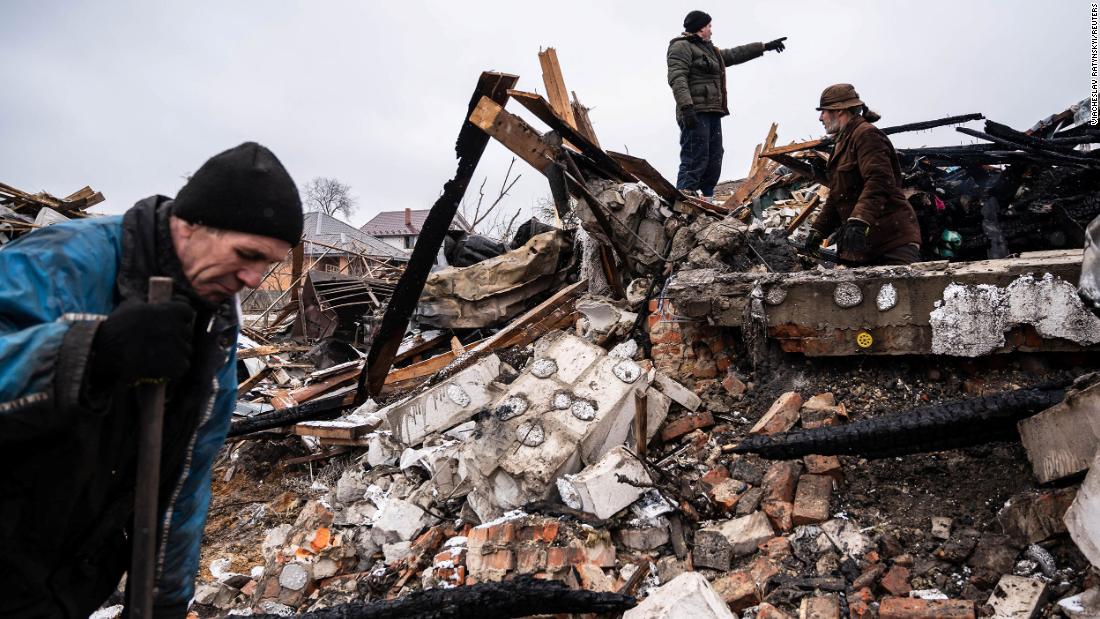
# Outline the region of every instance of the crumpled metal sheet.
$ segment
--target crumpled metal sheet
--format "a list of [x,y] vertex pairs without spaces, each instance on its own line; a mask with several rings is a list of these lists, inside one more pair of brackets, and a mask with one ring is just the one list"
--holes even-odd
[[508,320],[520,314],[525,309],[530,296],[546,290],[556,283],[555,275],[562,252],[566,247],[567,238],[565,233],[556,229],[532,237],[527,243],[516,249],[467,267],[450,267],[434,272],[428,277],[416,314],[419,324],[444,328],[478,328],[492,326]]

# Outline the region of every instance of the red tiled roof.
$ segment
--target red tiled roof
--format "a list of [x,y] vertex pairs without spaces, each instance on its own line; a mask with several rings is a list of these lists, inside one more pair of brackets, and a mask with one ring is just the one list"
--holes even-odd
[[[406,225],[405,211],[383,211],[362,226],[360,230],[372,236],[378,237],[418,235],[429,213],[428,209],[410,210],[411,227]],[[460,213],[457,213],[451,223],[450,230],[457,230],[470,231],[470,226]]]

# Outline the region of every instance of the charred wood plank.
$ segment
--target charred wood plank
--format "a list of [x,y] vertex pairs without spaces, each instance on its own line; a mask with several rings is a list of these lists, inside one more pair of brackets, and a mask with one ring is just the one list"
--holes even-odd
[[[369,603],[349,603],[323,610],[305,613],[299,616],[306,619],[395,619],[399,618],[436,619],[448,618],[497,619],[542,615],[596,613],[620,613],[637,605],[634,597],[617,593],[602,593],[571,589],[559,581],[522,577],[514,580],[497,583],[489,582],[447,589],[438,588],[418,591],[400,598]],[[275,619],[278,615],[255,615],[267,619]]]
[[671,204],[682,196],[681,192],[652,166],[646,160],[621,153],[608,151],[608,155],[618,162],[626,171],[643,182],[662,198]]
[[1018,421],[1062,401],[1065,393],[1061,388],[1024,389],[917,408],[901,413],[866,419],[843,425],[799,430],[780,434],[751,436],[738,443],[724,446],[722,451],[736,453],[755,453],[767,459],[791,459],[808,455],[856,455],[866,458],[883,458],[972,446],[990,442],[1018,440],[1016,425]]
[[881,131],[888,135],[906,132],[926,130],[939,127],[960,124],[972,121],[985,119],[984,115],[980,113],[969,114],[947,117],[940,119],[919,122],[882,128]]
[[585,136],[565,119],[561,117],[541,95],[517,90],[510,90],[508,94],[553,130],[557,132],[567,141],[574,146],[594,163],[607,179],[621,182],[632,182],[636,180],[622,165]]
[[430,210],[406,268],[402,274],[388,303],[378,331],[369,351],[366,366],[360,375],[355,401],[358,405],[365,402],[368,395],[381,393],[388,373],[408,325],[408,321],[416,307],[425,282],[488,141],[489,135],[467,120],[483,97],[500,105],[506,102],[508,89],[516,84],[519,76],[490,72],[483,72],[470,100],[456,144],[456,155],[459,159],[455,177],[445,184],[443,192]]
[[975,137],[992,142],[1001,146],[1022,151],[1037,159],[1054,163],[1091,166],[1096,165],[1097,161],[1090,158],[1066,155],[1027,145],[963,127],[957,127],[956,131]]

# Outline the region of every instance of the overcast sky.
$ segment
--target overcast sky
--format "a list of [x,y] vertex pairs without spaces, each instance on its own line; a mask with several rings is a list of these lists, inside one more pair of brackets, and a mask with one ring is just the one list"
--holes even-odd
[[[724,48],[788,35],[788,49],[727,69],[732,116],[725,119],[724,181],[743,177],[771,121],[779,122],[779,143],[821,136],[815,105],[824,85],[850,81],[887,126],[975,111],[1021,130],[1087,96],[1089,85],[1089,2],[966,1],[756,2],[586,1],[528,2],[189,0],[185,2],[3,0],[0,46],[0,183],[62,196],[89,184],[107,197],[103,212],[122,212],[138,199],[157,193],[173,195],[207,157],[249,139],[265,144],[278,155],[300,186],[314,176],[333,176],[350,185],[360,205],[351,222],[359,225],[381,210],[430,207],[455,168],[453,145],[479,72],[489,69],[520,75],[519,88],[545,93],[537,56],[540,47],[556,47],[567,84],[591,109],[590,116],[603,147],[643,157],[674,182],[678,163],[678,134],[664,60],[668,42],[680,32],[684,14],[697,7],[713,15],[714,42]],[[549,190],[543,177],[519,161],[522,176],[503,208],[527,210]],[[501,145],[491,141],[475,176],[495,192],[511,157]],[[950,129],[894,137],[897,146],[958,144],[971,141]],[[544,128],[513,102],[507,107]]]

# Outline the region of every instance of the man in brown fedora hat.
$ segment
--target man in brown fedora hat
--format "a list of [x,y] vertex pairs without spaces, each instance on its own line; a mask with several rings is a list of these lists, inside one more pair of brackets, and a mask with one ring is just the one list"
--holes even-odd
[[698,191],[710,198],[720,177],[724,150],[722,140],[721,119],[729,114],[725,68],[760,57],[766,51],[782,52],[785,48],[784,37],[765,43],[757,42],[726,49],[719,48],[711,42],[711,16],[702,11],[694,10],[685,17],[682,34],[670,41],[667,53],[668,80],[676,103],[676,118],[681,131],[680,141],[681,151],[676,187],[691,193]]
[[920,261],[920,229],[914,211],[902,193],[900,165],[894,148],[886,135],[872,124],[881,117],[868,109],[851,84],[835,84],[825,89],[820,97],[819,118],[827,133],[835,139],[834,150],[827,167],[829,197],[814,223],[806,242],[808,248],[817,248],[824,239],[839,228],[838,247],[842,259],[863,264],[905,264]]

